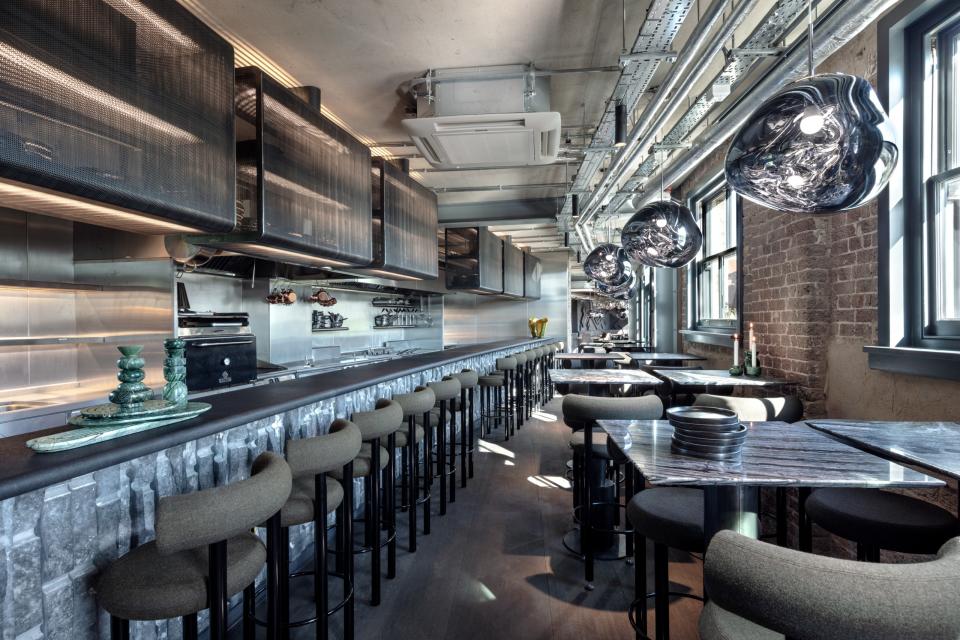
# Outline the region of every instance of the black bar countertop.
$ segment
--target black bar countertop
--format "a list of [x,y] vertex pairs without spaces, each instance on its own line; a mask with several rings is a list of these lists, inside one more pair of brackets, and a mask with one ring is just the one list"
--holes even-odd
[[557,339],[515,338],[458,347],[314,375],[309,377],[250,388],[242,388],[205,396],[202,400],[211,404],[212,408],[201,416],[191,420],[123,437],[103,443],[55,453],[36,453],[24,444],[31,438],[60,432],[72,428],[68,425],[0,439],[0,501],[142,456],[207,436],[253,421],[404,376],[494,351],[550,343]]

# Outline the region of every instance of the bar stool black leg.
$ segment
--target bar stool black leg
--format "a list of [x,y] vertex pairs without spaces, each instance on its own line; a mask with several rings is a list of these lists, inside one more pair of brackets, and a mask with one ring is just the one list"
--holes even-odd
[[[628,462],[624,465],[625,487],[625,491],[624,504],[628,504],[635,494],[634,487],[634,472],[632,464]],[[634,540],[632,535],[626,535],[626,554],[629,559],[633,554],[633,550]]]
[[[282,527],[280,531],[280,543],[279,547],[280,559],[280,597],[279,608],[280,606],[279,630],[282,640],[288,640],[290,636],[290,617],[289,558],[289,528]],[[210,640],[213,640],[212,635]]]
[[467,463],[468,439],[469,437],[467,429],[467,390],[462,388],[460,396],[460,459],[461,481],[461,488],[466,488],[467,484]]
[[430,426],[430,413],[426,411],[423,415],[423,422],[425,426],[424,453],[424,481],[423,494],[425,498],[423,515],[424,521],[424,535],[430,535],[431,531],[432,489],[433,479],[431,461],[430,459],[432,450],[433,440],[433,430]]
[[384,484],[386,520],[388,537],[387,552],[388,556],[387,563],[387,579],[396,579],[396,526],[395,459],[396,432],[388,434],[388,460],[386,468],[386,478]]
[[788,543],[787,518],[787,499],[786,488],[782,487],[775,488],[776,496],[776,542],[778,546],[786,547]]
[[800,487],[798,495],[798,515],[799,537],[799,551],[812,552],[812,524],[805,510],[805,503],[811,492],[810,488]]
[[414,553],[417,549],[417,517],[418,469],[419,465],[418,456],[418,446],[416,442],[416,428],[414,416],[410,415],[408,419],[408,445],[405,451],[409,450],[408,458],[409,470],[406,475],[410,475],[409,494],[405,499],[409,506],[408,513],[409,547],[409,552]]
[[469,409],[469,424],[470,444],[468,452],[468,478],[472,479],[474,476],[474,455],[477,443],[476,427],[475,422],[475,388],[470,388],[468,393]]
[[379,606],[381,599],[381,564],[380,539],[381,523],[380,519],[381,507],[380,503],[381,467],[379,439],[371,443],[370,493],[366,500],[370,507],[372,519],[366,522],[370,527],[370,547],[372,556],[371,567],[372,588],[371,593],[371,606]]
[[[129,640],[129,621],[115,616],[110,616],[111,628],[111,640]],[[184,621],[184,638],[186,638],[186,628],[187,624],[185,616]]]
[[508,403],[507,405],[509,394],[508,373],[504,373],[504,385],[496,388],[498,425],[502,425],[504,430],[505,441],[508,441],[510,436]]
[[449,475],[449,502],[452,503],[456,500],[457,471],[456,456],[457,451],[456,420],[456,415],[451,413],[449,420],[448,452],[446,456],[445,474]]
[[316,615],[315,632],[317,640],[328,640],[328,594],[326,558],[327,554],[327,480],[325,474],[316,474],[314,480],[316,507],[314,511],[314,543],[315,547],[313,572]]
[[444,467],[443,460],[446,454],[446,425],[447,403],[443,399],[440,403],[440,416],[437,429],[438,438],[436,446],[438,466],[437,474],[440,487],[440,516],[445,515],[447,510],[447,480],[444,474]]
[[655,611],[656,619],[656,640],[669,640],[669,602],[668,549],[666,545],[660,544],[654,544]]
[[647,596],[648,590],[647,583],[646,538],[635,532],[631,537],[634,543],[635,604],[636,640],[646,640],[648,627],[647,614]]
[[349,599],[344,608],[344,640],[353,640],[355,633],[355,594],[354,590],[355,578],[354,554],[352,549],[353,531],[353,460],[343,467],[342,473],[344,493],[342,508],[343,517],[338,516],[338,529],[342,529],[342,548],[338,558],[343,568],[343,581],[344,597]]
[[517,369],[515,373],[516,385],[516,391],[514,401],[514,405],[517,418],[517,429],[519,430],[524,423],[525,419],[524,412],[524,396],[525,390],[524,386],[523,367]]
[[242,617],[242,634],[243,640],[256,640],[255,606],[256,602],[256,593],[255,584],[253,582],[244,589],[243,593],[242,608],[243,612]]
[[209,633],[210,640],[225,640],[227,629],[227,545],[226,541],[221,541],[208,545],[208,555],[209,571],[208,578],[209,618],[210,622]]
[[408,487],[409,481],[409,463],[408,458],[409,450],[409,446],[406,446],[401,449],[401,477],[400,500],[400,504],[399,506],[401,510],[406,510],[408,506],[407,502],[409,493]]
[[594,556],[592,546],[592,521],[591,517],[592,505],[591,485],[590,476],[592,472],[592,424],[587,424],[584,431],[583,468],[582,472],[583,480],[581,498],[581,508],[580,529],[581,549],[584,559],[586,590],[592,590],[594,578]]
[[[182,617],[183,636],[183,640],[198,640],[198,615],[194,613]],[[122,639],[125,640],[129,640],[129,633]]]
[[281,586],[280,577],[281,570],[280,565],[281,561],[280,550],[281,538],[280,513],[271,517],[267,522],[267,635],[270,640],[280,640],[280,590]]

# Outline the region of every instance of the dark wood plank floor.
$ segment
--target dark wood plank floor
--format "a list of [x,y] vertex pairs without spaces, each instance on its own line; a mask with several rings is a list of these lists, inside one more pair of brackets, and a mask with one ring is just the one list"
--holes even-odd
[[[444,518],[438,517],[435,497],[432,535],[420,537],[417,554],[406,552],[406,516],[399,514],[398,578],[383,581],[383,601],[379,607],[370,607],[368,558],[358,557],[357,639],[423,640],[456,639],[596,640],[633,638],[626,611],[633,596],[633,567],[622,561],[598,562],[594,591],[584,590],[582,563],[564,550],[560,540],[571,525],[571,496],[563,473],[570,453],[567,443],[570,431],[560,419],[560,399],[555,399],[507,443],[495,434],[476,456],[476,475],[465,490],[457,489],[457,498]],[[680,598],[671,604],[671,637],[675,640],[695,640],[700,603]],[[701,591],[701,562],[678,553],[671,561],[670,574],[676,590]],[[295,580],[293,618],[312,616],[310,579]],[[293,630],[296,639],[314,637],[313,625]],[[340,614],[331,621],[331,638],[341,638]],[[340,591],[331,583],[334,598]],[[653,618],[650,600],[651,633]],[[652,553],[648,565],[652,570]]]

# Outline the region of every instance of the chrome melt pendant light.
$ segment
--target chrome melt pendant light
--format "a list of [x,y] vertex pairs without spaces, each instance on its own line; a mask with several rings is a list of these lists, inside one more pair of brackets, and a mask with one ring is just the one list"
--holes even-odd
[[[621,235],[621,244],[629,257],[647,266],[654,267],[679,268],[691,262],[700,250],[703,240],[701,231],[697,225],[694,216],[688,208],[672,200],[662,200],[645,206],[632,216],[624,226]],[[661,198],[664,192],[661,173]]]
[[633,273],[632,266],[626,254],[622,248],[612,243],[601,243],[590,252],[583,263],[583,269],[586,275],[593,280],[603,285],[616,287],[625,284]]
[[734,137],[726,157],[725,170],[727,182],[736,192],[753,201],[779,211],[810,213],[832,213],[855,208],[875,198],[885,186],[897,162],[899,153],[890,122],[872,86],[864,78],[846,74],[814,74],[813,51],[813,26],[811,8],[808,3],[808,77],[793,82],[764,102]]

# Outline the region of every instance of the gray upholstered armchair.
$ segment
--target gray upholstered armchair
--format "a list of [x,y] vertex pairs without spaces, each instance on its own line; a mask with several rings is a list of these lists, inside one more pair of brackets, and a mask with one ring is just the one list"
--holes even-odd
[[730,531],[722,531],[713,538],[706,555],[704,572],[705,586],[710,599],[700,618],[700,633],[703,640],[774,640],[786,638],[798,640],[957,640],[960,636],[960,538],[954,538],[943,546],[935,560],[913,564],[884,564],[857,562],[812,555],[750,539]]
[[706,406],[730,409],[737,413],[741,421],[772,421],[795,422],[803,419],[803,408],[798,398],[794,396],[770,397],[763,398],[722,396],[703,393],[698,395],[694,403],[695,406]]

